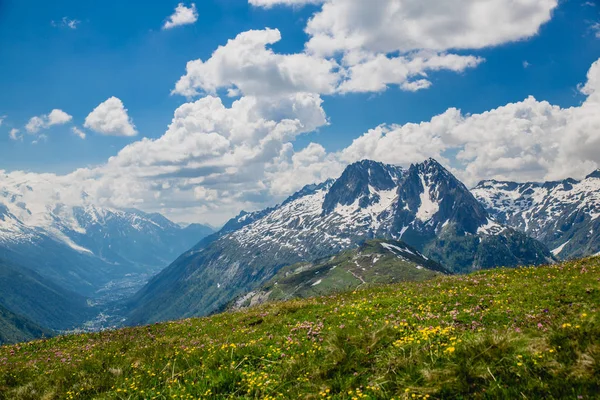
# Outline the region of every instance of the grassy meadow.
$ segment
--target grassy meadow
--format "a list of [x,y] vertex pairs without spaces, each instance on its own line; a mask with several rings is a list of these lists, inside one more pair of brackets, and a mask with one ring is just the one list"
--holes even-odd
[[304,399],[560,399],[592,399],[600,395],[600,322],[597,314],[600,301],[600,258],[590,258],[546,267],[490,270],[467,275],[438,277],[432,280],[377,287],[323,297],[268,304],[238,312],[99,333],[67,336],[16,345],[0,347],[0,399],[217,399],[226,398],[259,399],[297,398]]

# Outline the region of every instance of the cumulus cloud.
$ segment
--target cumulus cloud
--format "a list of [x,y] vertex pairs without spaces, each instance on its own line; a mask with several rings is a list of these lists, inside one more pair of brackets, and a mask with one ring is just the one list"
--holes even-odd
[[382,54],[374,54],[366,52],[350,52],[340,60],[302,53],[290,54],[279,54],[267,47],[282,40],[278,29],[264,29],[244,32],[217,49],[208,60],[194,60],[187,63],[186,72],[177,83],[173,93],[189,97],[205,93],[214,94],[220,89],[227,89],[230,96],[248,95],[255,96],[275,96],[300,92],[327,94],[355,92],[377,92],[385,90],[390,85],[396,85],[405,91],[415,91],[427,88],[432,84],[427,78],[427,72],[443,70],[459,72],[476,67],[484,60],[477,57],[423,51],[402,56],[392,57]]
[[0,125],[1,127],[3,123],[6,118],[6,116],[0,116]]
[[330,54],[341,51],[360,50],[377,53],[404,52],[425,49],[444,51],[452,49],[478,49],[529,38],[538,33],[540,26],[550,20],[552,11],[558,6],[558,0],[514,0],[509,4],[502,0],[381,0],[374,2],[366,2],[350,0],[327,0],[320,11],[309,21],[306,31],[312,36],[307,46],[313,53]]
[[[555,180],[570,177],[581,177],[600,165],[600,60],[591,66],[587,76],[587,81],[579,90],[588,97],[579,107],[563,108],[529,97],[523,101],[506,105],[481,114],[465,115],[460,110],[452,108],[428,121],[417,124],[393,125],[382,125],[364,134],[340,153],[340,159],[347,163],[366,158],[397,164],[416,162],[427,157],[434,157],[444,161],[453,167],[458,176],[471,186],[480,180],[491,178],[513,180]],[[449,151],[457,155],[451,158],[447,155]]]
[[77,127],[72,127],[72,133],[82,139],[85,139],[86,137],[86,133]]
[[462,56],[451,54],[423,54],[418,55],[391,57],[382,54],[368,57],[357,63],[353,63],[348,67],[347,78],[338,88],[339,92],[377,92],[385,90],[392,83],[407,91],[416,91],[429,88],[432,83],[426,78],[428,71],[448,70],[460,73],[468,68],[473,68],[483,62],[482,58],[471,56]]
[[168,19],[163,26],[163,29],[170,29],[179,26],[195,23],[198,19],[198,14],[195,3],[192,3],[190,7],[186,7],[183,3],[179,3],[174,12]]
[[19,135],[20,131],[19,129],[14,128],[9,131],[9,137],[10,139],[15,141],[20,140],[22,140],[22,135]]
[[287,55],[277,54],[267,47],[282,40],[278,29],[264,29],[244,32],[217,49],[207,61],[197,60],[188,62],[185,74],[177,83],[173,93],[188,96],[195,96],[202,92],[214,95],[219,88],[234,88],[233,94],[240,92],[245,95],[258,96],[280,95],[301,92],[324,93],[332,93],[335,89],[339,77],[336,72],[336,62],[300,53]]
[[133,168],[142,171],[145,176],[175,177],[188,175],[195,176],[199,173],[210,173],[211,179],[218,183],[220,177],[225,181],[239,179],[248,174],[253,175],[252,165],[261,166],[278,155],[284,143],[294,140],[297,135],[314,130],[328,122],[321,106],[322,100],[318,95],[299,93],[292,96],[279,98],[275,101],[252,97],[244,97],[234,102],[230,108],[226,107],[218,97],[208,96],[192,103],[184,104],[176,110],[173,120],[166,133],[156,140],[144,139],[127,146],[114,157],[110,159],[108,165],[115,168]]
[[68,123],[72,120],[72,116],[63,111],[59,109],[53,109],[50,113],[46,115],[36,116],[31,118],[25,127],[26,130],[30,133],[37,133],[42,129],[46,129],[52,126],[56,125],[60,125]]
[[[135,207],[163,213],[177,220],[190,222],[200,219],[219,224],[243,208],[250,209],[269,205],[281,190],[273,188],[267,168],[275,168],[272,163],[297,136],[314,130],[328,123],[318,94],[298,93],[273,99],[244,96],[228,107],[217,97],[209,96],[183,105],[176,110],[171,124],[163,136],[157,139],[143,139],[127,146],[103,165],[93,168],[84,168],[65,176],[45,176],[42,186],[54,196],[58,190],[61,200],[69,193],[71,197],[64,202],[87,203],[116,207]],[[0,176],[0,187],[4,184]]]
[[536,35],[543,24],[550,20],[553,10],[558,6],[558,0],[514,0],[508,4],[502,0],[383,0],[371,1],[337,0],[308,1],[302,0],[248,0],[251,5],[269,8],[278,5],[302,6],[308,4],[322,4],[322,8],[309,21],[305,29],[310,38],[307,44],[305,53],[327,59],[342,58],[341,67],[344,78],[339,88],[339,92],[376,92],[384,90],[390,85],[397,85],[401,90],[414,91],[429,88],[433,83],[427,79],[427,72],[444,69],[459,72],[475,67],[484,60],[473,56],[462,56],[450,53],[457,50],[474,50],[526,39]]
[[286,196],[309,184],[319,183],[331,178],[338,177],[343,171],[344,165],[340,160],[337,154],[333,153],[328,153],[322,145],[315,143],[310,143],[307,147],[296,152],[292,143],[286,143],[282,148],[279,156],[266,166],[266,176],[269,182],[270,192],[272,196],[279,197]]
[[115,97],[111,97],[99,105],[86,117],[84,127],[104,135],[119,136],[133,136],[137,135],[137,131],[121,100]]
[[[586,81],[579,88],[586,99],[577,107],[563,108],[531,97],[471,116],[453,108],[424,122],[399,125],[388,124],[375,127],[338,152],[329,152],[321,145],[313,142],[304,148],[294,149],[296,137],[328,123],[318,94],[300,93],[278,97],[245,96],[226,106],[218,97],[208,96],[178,107],[166,133],[158,139],[143,139],[127,146],[105,164],[95,168],[84,168],[64,176],[44,175],[43,177],[16,172],[0,178],[0,187],[8,182],[38,181],[47,193],[66,202],[88,202],[116,207],[134,207],[163,213],[179,221],[206,221],[218,224],[243,209],[259,209],[281,200],[304,185],[339,176],[346,164],[365,158],[406,166],[433,156],[448,166],[470,186],[482,179],[541,180],[581,177],[600,166],[600,59],[590,67]],[[81,192],[87,193],[84,201]]]

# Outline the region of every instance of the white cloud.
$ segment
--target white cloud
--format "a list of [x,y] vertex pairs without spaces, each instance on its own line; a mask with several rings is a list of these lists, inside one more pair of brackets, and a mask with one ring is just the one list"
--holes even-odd
[[45,134],[39,134],[31,143],[32,145],[36,145],[42,142],[47,142],[48,138],[49,137]]
[[177,83],[173,93],[188,96],[195,96],[201,92],[213,94],[220,88],[229,88],[234,90],[233,95],[237,94],[236,90],[245,95],[260,96],[285,95],[299,92],[332,93],[335,89],[339,76],[335,71],[337,64],[333,61],[311,56],[302,53],[289,55],[277,54],[267,47],[282,40],[278,29],[266,29],[264,30],[253,30],[241,33],[234,39],[228,41],[226,45],[219,47],[207,61],[197,60],[188,62],[185,74]]
[[72,116],[59,109],[55,109],[51,111],[51,112],[47,117],[48,124],[49,126],[68,123],[72,120]]
[[77,127],[73,126],[75,127],[72,127],[72,133],[79,137],[79,138],[84,139],[86,138],[86,133]]
[[[580,107],[562,108],[530,97],[521,102],[508,104],[481,114],[465,115],[459,110],[453,108],[421,124],[383,125],[372,130],[356,140],[340,154],[340,159],[347,162],[368,158],[395,164],[405,164],[421,160],[427,157],[434,157],[454,166],[456,174],[470,185],[482,179],[535,180],[555,180],[570,177],[581,177],[600,165],[600,101],[600,59],[589,69],[587,83],[581,87],[581,92],[589,96]],[[456,153],[456,157],[447,156],[449,151]]]
[[122,101],[115,97],[111,97],[96,107],[85,119],[84,127],[93,130],[98,133],[105,135],[120,136],[136,136],[137,132],[132,120],[129,117]]
[[594,34],[596,38],[600,38],[600,22],[596,22],[592,24],[590,28],[591,30]]
[[54,27],[59,27],[73,29],[73,30],[77,29],[77,26],[82,22],[80,21],[75,19],[71,19],[67,17],[63,17],[60,21],[56,22],[55,20],[51,21],[51,25]]
[[432,84],[426,78],[428,72],[443,70],[458,72],[475,67],[484,61],[479,57],[422,51],[402,56],[392,57],[382,54],[377,55],[365,52],[348,52],[339,64],[335,59],[328,59],[303,53],[291,54],[278,54],[266,47],[282,40],[280,32],[276,28],[243,32],[225,45],[218,48],[207,61],[197,60],[191,61],[187,64],[186,73],[177,83],[173,93],[190,97],[203,93],[215,94],[218,90],[224,88],[228,90],[228,96],[234,97],[239,95],[262,96],[275,96],[303,92],[326,94],[357,92],[377,92],[385,90],[389,85],[398,85],[402,90],[415,91],[427,88]]
[[171,124],[163,136],[155,140],[143,139],[126,147],[101,167],[80,169],[66,176],[34,175],[15,172],[4,178],[0,175],[0,185],[27,179],[37,182],[35,196],[52,196],[68,202],[81,201],[81,191],[89,195],[85,201],[117,207],[138,207],[147,211],[161,212],[178,221],[202,220],[218,224],[243,209],[258,209],[279,201],[304,185],[338,176],[347,163],[366,158],[403,165],[433,157],[452,167],[453,171],[469,185],[486,178],[521,180],[563,179],[570,176],[581,177],[600,165],[600,60],[591,66],[587,80],[580,88],[587,97],[579,107],[563,108],[530,97],[518,103],[511,103],[480,114],[469,115],[452,108],[428,121],[412,124],[379,126],[359,137],[347,148],[335,153],[327,152],[323,146],[314,143],[296,151],[293,144],[298,135],[312,131],[327,123],[319,95],[303,93],[278,97],[242,97],[227,108],[219,98],[210,96],[183,105],[176,110]]
[[3,123],[6,118],[6,116],[0,116],[0,125],[1,127]]
[[291,6],[303,6],[311,4],[321,4],[326,0],[248,0],[250,5],[257,7],[270,8],[274,6],[280,5]]
[[46,115],[36,116],[31,118],[27,124],[25,128],[29,133],[37,133],[42,129],[46,129],[52,126],[56,125],[60,125],[68,123],[72,120],[72,116],[63,111],[59,109],[53,109],[50,113]]
[[[459,50],[474,50],[526,39],[536,35],[543,24],[550,20],[553,11],[558,4],[558,0],[513,0],[509,4],[502,0],[382,0],[372,1],[338,0],[306,1],[302,0],[249,0],[250,4],[267,8],[277,5],[299,6],[310,3],[318,4],[323,3],[322,8],[308,22],[306,30],[310,37],[305,53],[328,59],[342,58],[341,72],[343,77],[339,92],[376,92],[384,90],[390,85],[397,85],[401,90],[414,91],[428,88],[433,84],[427,77],[427,72],[433,70],[448,70],[459,72],[475,67],[484,60],[473,56],[452,54],[448,52]],[[427,60],[434,58],[438,66],[427,65]]]
[[16,141],[18,140],[22,140],[22,135],[19,135],[20,130],[15,128],[14,128],[10,130],[9,134],[9,138],[12,140]]
[[425,49],[440,51],[455,49],[478,49],[529,38],[537,33],[541,25],[550,20],[552,11],[558,6],[558,0],[515,0],[508,3],[503,0],[392,0],[366,1],[342,0],[327,0],[322,9],[309,22],[306,30],[312,36],[306,47],[314,53],[325,54],[355,50],[369,51],[375,53],[406,52]]
[[377,92],[385,90],[389,84],[399,85],[403,90],[414,91],[429,88],[432,83],[425,78],[428,71],[448,70],[456,72],[461,72],[468,68],[474,68],[484,60],[473,56],[460,56],[452,54],[423,54],[404,56],[390,58],[382,54],[377,55],[349,66],[346,80],[342,83],[338,89],[341,93],[350,92]]
[[174,12],[168,19],[163,26],[163,29],[170,29],[179,26],[195,23],[198,19],[198,14],[196,6],[193,2],[190,7],[186,7],[183,3],[179,3]]
[[296,191],[306,185],[322,182],[330,178],[337,177],[343,172],[344,165],[341,163],[337,154],[327,153],[326,149],[319,144],[311,143],[305,148],[295,153],[292,143],[288,143],[283,146],[279,156],[272,161],[266,168],[266,175],[269,181],[270,193],[274,196],[286,196]]
[[587,76],[587,80],[585,84],[580,87],[580,92],[588,96],[587,102],[600,103],[600,59],[594,62],[588,71]]

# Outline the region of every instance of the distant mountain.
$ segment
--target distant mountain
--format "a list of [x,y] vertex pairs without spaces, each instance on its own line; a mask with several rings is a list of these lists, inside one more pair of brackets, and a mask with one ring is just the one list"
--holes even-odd
[[25,316],[38,325],[55,330],[68,330],[79,326],[94,315],[95,311],[88,303],[85,297],[65,289],[25,267],[15,266],[0,260],[0,304],[18,315]]
[[407,281],[421,281],[449,274],[442,266],[426,257],[413,248],[402,242],[391,240],[369,240],[356,249],[347,250],[333,256],[307,263],[300,263],[282,268],[277,274],[258,289],[241,296],[232,303],[231,308],[236,309],[260,304],[268,301],[283,300],[294,298],[303,298],[330,294],[342,291],[379,284],[397,283]]
[[150,275],[171,263],[175,258],[212,232],[210,228],[195,224],[183,228],[159,214],[148,214],[135,209],[121,210],[92,206],[68,206],[61,202],[36,193],[35,188],[24,183],[5,187],[0,180],[0,258],[32,269],[41,275],[68,289],[87,296],[97,296],[99,290],[107,286],[118,286],[117,282],[126,277],[139,276],[140,285]]
[[202,241],[150,281],[131,301],[130,323],[148,322],[211,313],[241,294],[254,290],[277,273],[282,267],[323,258],[358,246],[368,239],[379,238],[402,240],[422,253],[440,263],[453,272],[468,272],[476,269],[525,264],[539,264],[553,260],[549,250],[540,243],[515,230],[494,222],[485,209],[461,182],[434,160],[430,159],[407,169],[366,160],[348,166],[339,179],[308,186],[277,207],[254,213],[245,213],[226,224],[222,231]]
[[489,213],[498,221],[513,227],[546,244],[552,251],[555,256],[565,259],[599,254],[600,248],[600,170],[596,170],[581,181],[570,179],[555,182],[533,183],[518,183],[491,180],[480,182],[472,191],[476,198],[484,204]]
[[0,345],[27,341],[43,337],[50,337],[55,334],[50,330],[43,328],[30,320],[22,316],[16,314],[1,305],[0,306]]

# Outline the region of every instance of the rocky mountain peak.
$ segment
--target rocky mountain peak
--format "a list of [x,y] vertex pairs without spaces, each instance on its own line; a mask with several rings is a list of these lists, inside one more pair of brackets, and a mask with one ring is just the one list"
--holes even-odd
[[353,204],[357,201],[359,206],[363,208],[380,201],[379,191],[390,191],[397,187],[398,179],[403,175],[403,170],[401,167],[390,165],[368,160],[363,160],[350,165],[345,169],[340,178],[335,181],[326,196],[323,206],[323,212],[326,214],[332,212],[337,205],[347,206]]
[[477,201],[466,187],[435,159],[429,159],[422,163],[411,165],[399,192],[400,200],[397,208],[402,208],[406,211],[399,210],[399,217],[403,225],[416,217],[415,221],[424,225],[431,230],[438,230],[440,225],[452,222],[460,232],[476,233],[479,227],[487,224],[488,216],[483,206]]

